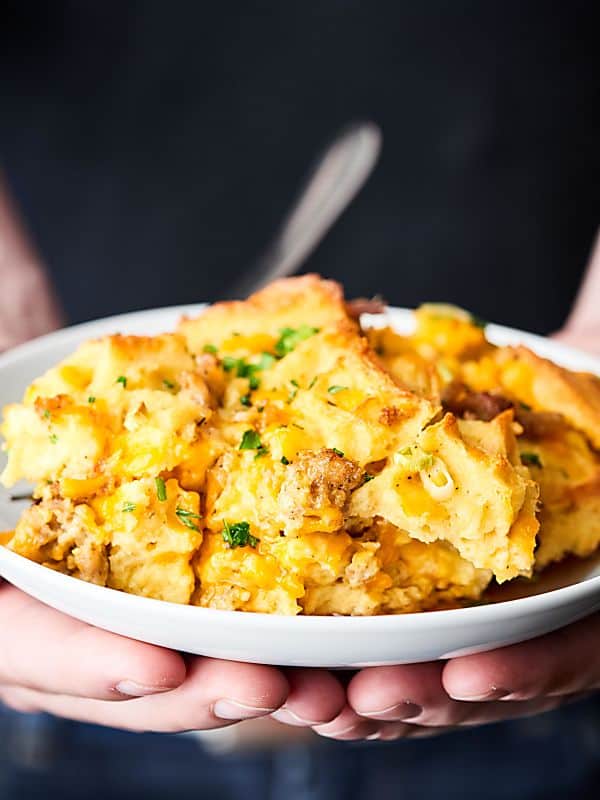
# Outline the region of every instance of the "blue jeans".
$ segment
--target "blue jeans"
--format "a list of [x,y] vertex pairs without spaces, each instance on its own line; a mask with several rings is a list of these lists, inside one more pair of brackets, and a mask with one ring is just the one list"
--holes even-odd
[[600,797],[600,703],[589,700],[552,713],[522,721],[487,726],[429,739],[388,743],[340,743],[315,739],[314,744],[284,748],[271,752],[211,756],[193,737],[152,734],[134,734],[36,716],[25,716],[0,710],[0,799],[5,800],[190,800],[436,800],[590,800]]

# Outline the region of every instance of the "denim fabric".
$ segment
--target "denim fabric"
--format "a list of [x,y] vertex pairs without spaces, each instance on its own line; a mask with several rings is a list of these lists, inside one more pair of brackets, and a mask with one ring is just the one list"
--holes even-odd
[[600,794],[600,716],[598,703],[587,701],[557,712],[518,722],[493,725],[429,739],[388,743],[340,743],[315,739],[314,745],[295,746],[264,753],[211,755],[193,737],[152,734],[133,734],[35,716],[25,716],[0,711],[0,800],[164,800],[319,800],[471,800],[563,800],[596,799]]

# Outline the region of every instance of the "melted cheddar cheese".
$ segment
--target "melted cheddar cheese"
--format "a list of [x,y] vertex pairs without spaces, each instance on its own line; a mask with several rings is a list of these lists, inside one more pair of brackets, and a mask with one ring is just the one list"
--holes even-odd
[[[526,575],[569,552],[586,554],[600,542],[600,523],[589,524],[584,535],[575,529],[600,506],[598,459],[594,449],[600,441],[600,405],[595,378],[569,373],[521,348],[496,348],[487,341],[483,325],[459,308],[429,304],[416,311],[414,333],[402,336],[386,327],[363,332],[347,310],[340,286],[311,275],[276,282],[245,301],[216,304],[194,319],[183,319],[176,332],[153,337],[110,336],[87,343],[28,387],[23,401],[6,407],[2,425],[9,461],[2,478],[7,486],[23,478],[36,483],[34,504],[23,514],[7,545],[18,553],[78,578],[149,597],[215,608],[282,614],[388,614],[453,606],[479,599],[493,577],[499,582]],[[539,435],[549,416],[561,418],[548,435]]]

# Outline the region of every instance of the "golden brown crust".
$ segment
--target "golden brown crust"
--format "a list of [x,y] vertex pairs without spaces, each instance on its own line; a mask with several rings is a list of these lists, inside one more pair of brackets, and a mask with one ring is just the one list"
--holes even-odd
[[[497,353],[497,359],[502,366],[505,379],[509,381],[510,387],[517,391],[523,382],[527,384],[524,388],[525,394],[529,394],[529,399],[522,398],[537,410],[561,413],[573,427],[584,432],[594,446],[600,449],[600,379],[589,373],[571,371],[537,355],[525,347],[503,348]],[[513,384],[510,380],[510,367],[515,364],[525,366],[529,373],[522,378],[518,376]]]
[[[324,280],[313,274],[278,280],[243,301],[227,301],[212,305],[196,318],[182,318],[178,330],[186,339],[191,352],[199,353],[206,344],[219,347],[226,341],[233,352],[236,342],[227,342],[240,332],[244,341],[256,334],[274,342],[283,328],[296,328],[303,324],[312,326],[319,329],[340,321],[351,322],[344,300],[342,287],[336,282]],[[257,351],[271,349],[267,346],[258,346]]]
[[[531,573],[537,528],[538,482],[542,487],[542,528],[537,556],[539,566],[568,552],[586,553],[600,541],[600,526],[591,517],[600,510],[598,458],[572,424],[591,436],[600,416],[600,390],[591,376],[572,375],[520,348],[495,351],[468,313],[437,306],[418,312],[416,334],[403,337],[386,330],[362,336],[337,284],[310,275],[276,282],[244,302],[219,303],[194,320],[182,320],[179,334],[154,337],[117,336],[91,342],[32,386],[23,403],[8,410],[13,479],[32,462],[39,466],[40,503],[24,516],[11,542],[14,549],[57,569],[122,590],[183,603],[273,613],[396,613],[456,605],[479,597],[493,574],[500,580]],[[463,408],[468,397],[455,398],[461,418],[441,412],[440,395],[453,379],[480,393],[473,408]],[[532,406],[537,428],[518,422],[519,400]],[[567,404],[568,424],[547,424]],[[19,440],[35,446],[15,460]],[[468,380],[478,369],[483,376],[476,386]],[[567,463],[570,473],[562,480],[560,470]],[[510,403],[488,392],[505,393]],[[584,534],[576,527],[589,519]]]

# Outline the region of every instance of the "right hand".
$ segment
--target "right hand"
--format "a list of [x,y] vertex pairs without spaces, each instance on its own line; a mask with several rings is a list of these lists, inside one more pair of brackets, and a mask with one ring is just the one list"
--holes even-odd
[[0,584],[0,700],[13,709],[23,712],[45,712],[70,719],[136,731],[174,732],[220,728],[241,720],[267,716],[283,707],[295,717],[322,724],[333,720],[345,705],[345,693],[337,679],[328,671],[300,669],[282,671],[274,667],[187,656],[159,647],[112,634],[69,617],[37,601],[8,584]]

